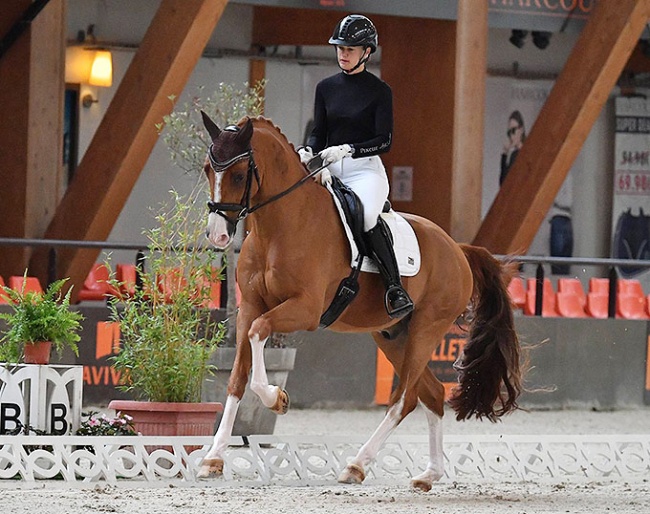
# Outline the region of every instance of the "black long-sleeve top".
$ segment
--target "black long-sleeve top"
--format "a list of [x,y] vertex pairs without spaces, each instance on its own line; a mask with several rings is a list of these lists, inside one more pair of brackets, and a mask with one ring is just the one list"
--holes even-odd
[[392,140],[393,119],[392,104],[392,93],[390,86],[374,75],[365,70],[356,74],[349,75],[342,72],[320,82],[316,87],[314,115],[314,127],[306,144],[316,152],[333,145],[350,144],[354,149],[353,158],[371,156],[387,152],[390,148]]

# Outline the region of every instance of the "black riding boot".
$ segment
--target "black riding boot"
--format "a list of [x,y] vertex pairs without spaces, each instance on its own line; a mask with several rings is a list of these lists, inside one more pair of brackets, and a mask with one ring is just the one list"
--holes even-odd
[[374,227],[365,233],[366,243],[371,254],[377,265],[386,285],[385,304],[387,312],[391,318],[402,318],[411,312],[414,307],[412,300],[402,286],[398,266],[392,245],[391,236],[389,231],[382,220]]

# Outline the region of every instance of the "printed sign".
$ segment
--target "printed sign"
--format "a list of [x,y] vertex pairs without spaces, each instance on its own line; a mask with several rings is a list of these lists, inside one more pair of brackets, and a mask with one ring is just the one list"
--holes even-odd
[[409,202],[413,200],[413,167],[407,166],[395,166],[392,170],[392,176],[390,197],[392,201]]
[[[444,337],[441,343],[431,356],[428,366],[437,378],[442,382],[445,389],[445,396],[448,400],[451,391],[458,383],[456,370],[452,367],[461,354],[467,339],[468,334],[464,328],[454,325]],[[382,352],[378,350],[377,359],[375,403],[379,405],[387,405],[392,391],[395,386],[397,378],[391,365]]]
[[[618,259],[650,260],[650,176],[650,100],[639,97],[617,97],[616,102],[616,123],[614,179],[612,217],[612,257]],[[636,268],[620,267],[619,274],[626,278],[635,277],[648,272],[646,268]]]

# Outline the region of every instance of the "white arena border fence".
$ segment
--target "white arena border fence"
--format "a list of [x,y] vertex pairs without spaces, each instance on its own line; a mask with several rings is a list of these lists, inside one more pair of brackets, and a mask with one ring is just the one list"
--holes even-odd
[[[95,486],[99,484],[148,487],[173,484],[179,486],[209,485],[216,487],[279,485],[289,486],[334,485],[339,473],[366,440],[357,437],[265,436],[233,437],[227,456],[223,477],[204,481],[196,478],[198,467],[212,441],[211,437],[81,436],[0,436],[0,488],[55,486]],[[504,436],[487,435],[483,436],[450,436],[445,438],[445,475],[442,482],[475,481],[516,481],[629,480],[650,478],[650,435],[602,435]],[[366,484],[397,484],[422,472],[428,460],[428,437],[402,436],[389,439],[367,471]]]

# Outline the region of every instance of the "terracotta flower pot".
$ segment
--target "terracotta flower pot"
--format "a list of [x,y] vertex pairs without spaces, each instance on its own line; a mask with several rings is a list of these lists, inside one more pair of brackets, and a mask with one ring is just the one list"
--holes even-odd
[[52,343],[48,341],[42,341],[44,342],[26,343],[24,349],[24,364],[30,364],[45,365],[49,364],[50,360],[51,347]]
[[[223,403],[215,402],[189,403],[154,402],[123,400],[114,400],[109,403],[109,408],[132,417],[135,430],[143,435],[154,436],[210,436],[214,434],[217,415],[223,411]],[[199,447],[187,447],[187,452],[192,451]]]

